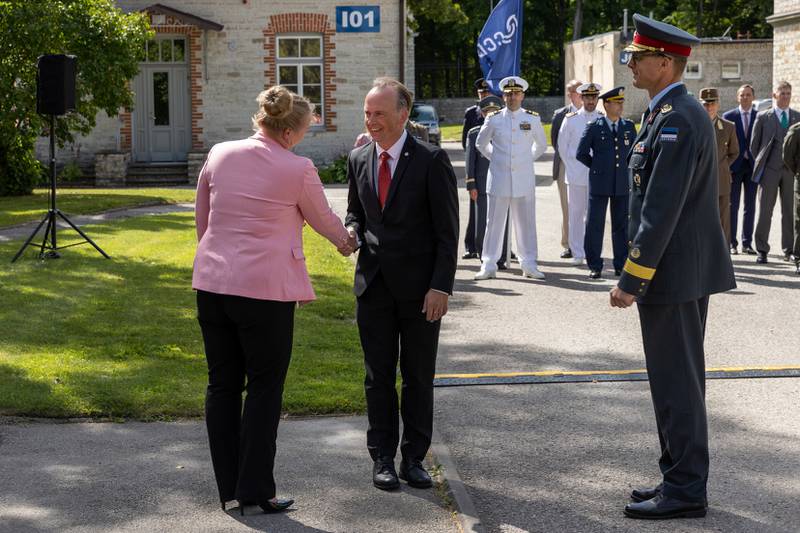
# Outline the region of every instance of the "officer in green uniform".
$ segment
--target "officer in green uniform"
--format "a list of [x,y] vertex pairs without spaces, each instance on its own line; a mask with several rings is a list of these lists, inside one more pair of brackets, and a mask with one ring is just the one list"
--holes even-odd
[[790,127],[784,139],[782,155],[785,165],[794,174],[794,231],[793,254],[795,263],[796,273],[800,276],[800,123],[796,123]]
[[634,490],[624,513],[631,518],[656,519],[705,516],[707,508],[706,490],[709,462],[705,391],[704,335],[709,296],[736,287],[728,247],[719,221],[716,141],[706,110],[689,94],[681,79],[692,46],[700,43],[697,38],[673,26],[636,14],[634,40],[626,49],[635,87],[648,91],[651,100],[628,159],[630,187],[629,253],[617,286],[610,291],[610,304],[615,307],[626,308],[637,301],[647,369],[661,447],[660,466],[663,481],[653,488]]

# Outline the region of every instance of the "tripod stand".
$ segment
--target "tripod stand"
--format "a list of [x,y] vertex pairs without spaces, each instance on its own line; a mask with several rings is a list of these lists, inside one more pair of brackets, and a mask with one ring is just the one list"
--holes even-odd
[[[61,257],[57,250],[86,243],[91,244],[96,250],[106,258],[111,258],[65,215],[56,207],[56,169],[55,146],[55,115],[50,114],[50,191],[49,195],[50,207],[47,213],[11,261],[13,264],[28,246],[36,246],[40,248],[39,259],[53,259]],[[80,235],[84,241],[58,247],[56,232],[58,216]],[[44,225],[45,227],[44,236],[40,245],[31,243]]]

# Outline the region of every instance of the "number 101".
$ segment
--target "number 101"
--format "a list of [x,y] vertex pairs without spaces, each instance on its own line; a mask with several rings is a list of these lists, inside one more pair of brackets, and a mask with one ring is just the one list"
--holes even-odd
[[351,27],[356,28],[360,28],[366,20],[367,27],[373,28],[375,23],[375,15],[374,11],[368,11],[362,14],[361,11],[343,11],[341,13],[341,27],[346,28]]

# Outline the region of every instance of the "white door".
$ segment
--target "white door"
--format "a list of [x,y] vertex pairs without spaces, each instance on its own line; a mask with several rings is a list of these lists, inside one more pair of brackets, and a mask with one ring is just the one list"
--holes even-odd
[[134,125],[134,160],[138,162],[169,162],[186,161],[190,145],[190,119],[188,69],[186,64],[185,43],[183,39],[168,38],[149,42],[147,52],[147,61],[140,64],[140,71],[134,81],[134,89],[136,98],[133,121]]

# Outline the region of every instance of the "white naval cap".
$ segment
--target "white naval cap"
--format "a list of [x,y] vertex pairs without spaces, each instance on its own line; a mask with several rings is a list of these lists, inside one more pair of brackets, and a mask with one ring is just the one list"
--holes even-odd
[[588,82],[590,83],[585,83],[580,86],[576,89],[576,92],[581,95],[585,94],[588,95],[599,95],[600,91],[602,90],[602,86],[600,84],[592,82]]
[[510,76],[502,79],[499,83],[499,88],[504,92],[527,91],[529,84],[525,80],[520,77],[516,76]]

